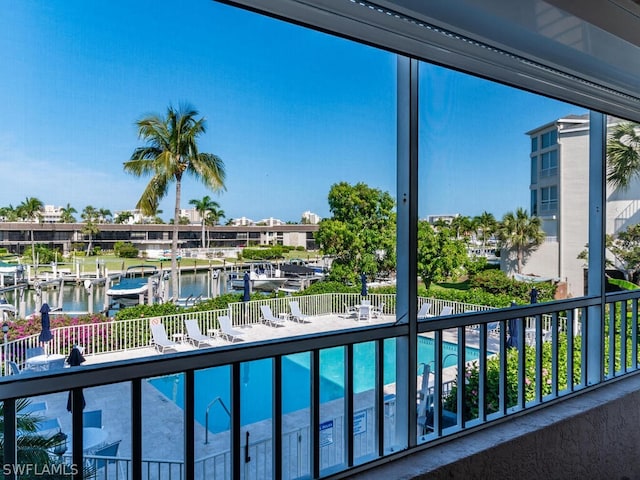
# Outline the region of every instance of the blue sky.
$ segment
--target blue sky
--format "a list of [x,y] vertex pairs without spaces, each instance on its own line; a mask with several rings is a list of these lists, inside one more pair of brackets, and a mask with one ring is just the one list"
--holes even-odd
[[[208,121],[208,130],[199,143],[202,151],[218,154],[226,164],[227,190],[219,195],[208,193],[201,184],[188,180],[183,187],[182,206],[188,208],[188,200],[210,194],[230,218],[245,216],[256,220],[271,216],[296,222],[306,210],[329,216],[326,198],[331,185],[337,181],[360,182],[395,194],[396,117],[395,94],[395,55],[243,11],[208,0],[191,0],[178,3],[158,1],[4,0],[0,39],[4,67],[0,79],[0,168],[7,180],[0,192],[0,205],[16,204],[33,195],[47,204],[72,205],[79,211],[87,205],[114,210],[133,209],[147,181],[125,174],[121,166],[139,144],[134,121],[149,113],[164,113],[169,104],[191,103]],[[584,110],[424,63],[421,73],[421,112],[420,214],[460,213],[474,216],[486,210],[499,216],[522,205],[528,209],[529,141],[524,132],[557,118]],[[172,215],[173,188],[161,206],[165,219]]]

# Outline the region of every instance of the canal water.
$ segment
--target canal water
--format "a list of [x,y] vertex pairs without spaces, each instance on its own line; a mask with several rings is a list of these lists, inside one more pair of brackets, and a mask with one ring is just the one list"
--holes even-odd
[[[201,271],[199,272],[182,272],[180,276],[180,298],[197,297],[207,298],[211,296],[212,284],[209,271]],[[66,282],[63,288],[61,309],[66,312],[89,312],[89,293],[82,283]],[[105,285],[93,285],[93,312],[99,312],[104,309],[105,297]],[[45,287],[42,291],[42,303],[47,303],[53,308],[59,307],[60,292],[57,288]],[[34,289],[30,289],[25,292],[26,316],[36,311],[36,297]],[[16,306],[16,300],[13,292],[6,292],[5,297],[8,303]],[[108,314],[112,314],[116,311],[112,310]]]

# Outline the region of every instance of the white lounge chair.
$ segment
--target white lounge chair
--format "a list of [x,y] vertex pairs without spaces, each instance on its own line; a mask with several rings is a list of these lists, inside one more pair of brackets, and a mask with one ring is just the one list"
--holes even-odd
[[417,317],[418,319],[422,319],[428,317],[431,309],[432,305],[431,303],[423,303],[420,308],[418,312]]
[[150,325],[152,336],[153,345],[159,352],[164,353],[167,348],[173,348],[175,349],[178,345],[178,343],[170,340],[167,336],[163,323]]
[[310,316],[302,313],[300,309],[298,301],[290,301],[289,303],[291,311],[291,315],[290,318],[300,323],[310,323]]
[[203,345],[207,346],[211,346],[210,342],[214,339],[210,337],[203,335],[197,322],[197,320],[192,319],[186,320],[184,322],[187,334],[187,340],[191,343],[198,348]]
[[220,328],[219,336],[223,337],[232,342],[237,341],[243,341],[244,333],[240,331],[233,328],[231,324],[231,318],[226,315],[217,317]]
[[438,316],[443,316],[452,315],[453,313],[453,308],[450,306],[444,306],[441,310]]
[[262,321],[267,324],[274,327],[285,326],[284,320],[279,318],[275,317],[272,312],[269,305],[261,305],[260,307],[262,314]]

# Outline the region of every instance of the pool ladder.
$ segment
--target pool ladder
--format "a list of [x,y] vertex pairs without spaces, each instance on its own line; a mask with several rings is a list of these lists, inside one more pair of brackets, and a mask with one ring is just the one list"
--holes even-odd
[[205,444],[208,444],[209,428],[208,429],[209,417],[209,413],[211,408],[218,402],[224,410],[228,416],[230,422],[231,416],[230,411],[224,403],[221,397],[219,396],[212,401],[208,404],[206,409],[205,416]]

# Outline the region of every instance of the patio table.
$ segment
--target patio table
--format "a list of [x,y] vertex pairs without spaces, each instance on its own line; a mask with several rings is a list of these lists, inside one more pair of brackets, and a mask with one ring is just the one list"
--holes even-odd
[[60,368],[64,367],[64,362],[65,356],[60,354],[53,354],[49,355],[39,355],[32,357],[28,358],[25,362],[28,369],[38,371],[51,370],[56,368]]

